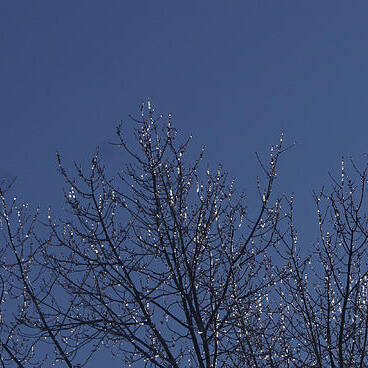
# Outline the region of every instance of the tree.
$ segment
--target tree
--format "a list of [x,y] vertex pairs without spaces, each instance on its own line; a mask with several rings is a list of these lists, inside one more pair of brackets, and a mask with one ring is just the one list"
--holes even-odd
[[13,184],[2,181],[0,189],[1,219],[0,224],[2,231],[0,270],[1,293],[0,298],[0,360],[2,367],[8,367],[11,362],[19,367],[36,366],[43,366],[47,359],[47,354],[41,359],[38,348],[45,338],[47,344],[52,343],[56,356],[61,358],[68,367],[72,367],[71,360],[58,338],[58,331],[54,329],[48,311],[47,297],[54,298],[55,280],[50,278],[49,265],[39,260],[44,249],[44,243],[40,240],[35,230],[39,214],[37,210],[34,215],[30,216],[27,209],[28,204],[17,205],[17,198],[13,197],[10,202],[6,202],[6,195]]
[[332,189],[328,192],[324,188],[314,196],[316,205],[319,230],[319,241],[315,244],[314,251],[303,260],[296,245],[297,234],[294,228],[290,228],[290,242],[285,242],[290,270],[290,278],[286,279],[280,291],[283,301],[286,334],[289,342],[293,341],[293,365],[299,367],[318,367],[347,368],[368,366],[367,344],[368,334],[368,301],[367,297],[368,277],[367,247],[368,231],[366,200],[366,190],[368,170],[368,163],[361,171],[351,159],[352,175],[346,172],[344,159],[343,158],[340,181],[331,176]]
[[273,147],[267,165],[257,156],[264,174],[263,180],[258,179],[258,208],[248,209],[246,195],[238,191],[220,166],[214,171],[202,167],[203,149],[197,159],[190,159],[189,140],[181,140],[170,119],[165,123],[148,102],[147,109],[143,107],[139,118],[117,128],[116,148],[120,150],[126,166],[111,178],[98,153],[93,155],[89,169],[75,163],[75,174],[66,170],[58,154],[59,170],[66,183],[65,199],[68,209],[61,220],[49,211],[45,221],[36,209],[34,215],[26,204],[20,206],[12,194],[11,183],[2,182],[0,187],[2,239],[0,265],[0,361],[3,367],[42,367],[54,364],[67,367],[88,366],[91,357],[98,349],[108,349],[123,366],[168,368],[175,367],[227,368],[242,367],[333,367],[340,368],[367,367],[366,346],[368,332],[367,301],[367,268],[366,255],[367,225],[364,202],[367,168],[361,171],[354,165],[359,182],[349,178],[343,168],[341,182],[332,179],[332,192],[327,195],[324,189],[315,197],[320,236],[313,253],[309,254],[297,243],[297,232],[293,223],[293,199],[285,195],[275,196],[273,189],[280,157],[285,150],[282,139]]
[[[192,164],[185,158],[190,139],[180,143],[172,123],[163,124],[149,104],[147,112],[134,121],[135,147],[131,148],[125,140],[121,125],[117,131],[119,141],[116,145],[133,159],[115,179],[108,179],[98,154],[94,155],[89,172],[76,165],[77,179],[67,173],[58,155],[60,171],[71,190],[64,195],[70,211],[65,220],[56,221],[49,215],[49,236],[43,240],[34,233],[35,217],[25,231],[25,220],[20,221],[14,233],[9,218],[16,209],[21,217],[23,212],[14,205],[8,209],[2,193],[6,238],[4,250],[11,252],[16,261],[2,263],[2,272],[8,277],[10,273],[16,275],[16,280],[3,279],[4,301],[21,296],[23,305],[12,323],[3,322],[2,349],[3,364],[14,361],[20,366],[26,366],[34,357],[33,352],[44,340],[54,346],[56,359],[71,367],[72,361],[80,359],[78,352],[86,347],[91,353],[104,344],[126,364],[157,367],[201,367],[266,366],[261,362],[276,358],[273,338],[277,325],[272,325],[266,301],[269,289],[279,280],[267,251],[279,243],[280,199],[271,204],[271,194],[278,161],[283,149],[281,141],[272,154],[268,170],[264,168],[267,181],[263,189],[258,183],[260,200],[258,213],[252,215],[245,206],[243,194],[238,194],[220,166],[213,175],[208,168],[204,176],[199,171],[203,152]],[[21,348],[26,342],[30,351]]]

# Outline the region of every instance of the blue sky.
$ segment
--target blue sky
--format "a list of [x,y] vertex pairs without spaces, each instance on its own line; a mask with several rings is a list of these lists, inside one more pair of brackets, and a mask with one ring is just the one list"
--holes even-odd
[[158,112],[173,114],[175,126],[185,135],[194,134],[194,148],[207,144],[206,162],[213,166],[220,162],[250,195],[255,194],[255,175],[259,172],[254,151],[268,154],[271,144],[277,143],[282,131],[288,143],[297,142],[296,146],[285,155],[281,168],[277,191],[295,192],[296,217],[302,246],[308,247],[317,236],[316,220],[311,191],[329,182],[327,172],[339,170],[341,156],[360,158],[367,151],[368,75],[368,1],[184,1],[90,1],[4,1],[0,2],[0,177],[17,177],[16,191],[22,198],[45,209],[50,205],[55,208],[61,207],[63,182],[56,170],[55,150],[60,150],[67,165],[71,166],[72,160],[83,161],[99,146],[106,159],[114,165],[123,162],[118,152],[110,146],[118,120],[128,121],[128,114],[138,113],[140,102],[150,97]]

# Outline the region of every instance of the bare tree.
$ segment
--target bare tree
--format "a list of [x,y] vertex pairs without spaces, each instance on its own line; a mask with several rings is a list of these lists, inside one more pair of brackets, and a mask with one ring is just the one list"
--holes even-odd
[[35,230],[40,231],[35,226],[38,222],[39,213],[38,209],[32,215],[26,203],[18,204],[16,196],[7,201],[11,190],[12,183],[7,183],[3,181],[0,186],[0,208],[1,212],[0,223],[1,234],[0,265],[0,361],[1,367],[9,367],[11,363],[18,367],[42,367],[51,362],[49,358],[50,344],[52,345],[53,361],[62,360],[66,366],[73,368],[69,354],[61,342],[59,334],[53,325],[53,320],[49,315],[48,297],[55,294],[55,281],[49,271],[48,265],[43,262],[43,257],[39,255],[43,250],[43,243],[39,238]]
[[[181,142],[171,122],[162,123],[149,104],[140,119],[132,119],[135,140],[128,144],[121,126],[117,131],[119,140],[116,146],[123,150],[127,165],[115,178],[109,179],[98,155],[94,154],[89,171],[76,164],[76,178],[63,169],[59,155],[60,170],[70,190],[64,193],[69,210],[65,220],[56,220],[49,214],[48,225],[51,233],[42,240],[34,235],[34,246],[29,245],[30,234],[26,234],[19,248],[12,244],[14,234],[8,233],[8,242],[17,260],[11,266],[17,268],[19,289],[27,303],[15,320],[22,326],[16,335],[27,339],[32,351],[42,339],[53,347],[57,359],[71,368],[73,360],[85,365],[93,352],[102,347],[108,348],[123,364],[142,367],[257,367],[276,366],[284,359],[278,352],[278,323],[268,298],[272,288],[280,279],[271,260],[271,254],[280,241],[281,225],[281,199],[270,200],[279,157],[283,151],[282,142],[273,149],[268,167],[263,166],[266,184],[258,183],[259,209],[252,214],[245,205],[244,195],[237,192],[220,167],[213,173],[200,167],[203,151],[196,160],[187,159],[188,140]],[[4,361],[14,360],[20,350],[3,339],[2,350],[8,353]],[[27,366],[28,353],[21,357],[19,366]],[[3,272],[8,271],[4,263]]]
[[284,151],[282,139],[273,149],[267,166],[258,158],[265,178],[258,181],[258,209],[247,208],[247,196],[236,191],[234,184],[220,166],[213,171],[202,167],[203,150],[195,160],[188,149],[190,140],[181,140],[170,119],[166,122],[155,114],[149,102],[147,108],[142,107],[140,118],[118,127],[116,148],[121,151],[125,167],[110,178],[99,155],[94,155],[88,168],[75,164],[75,175],[66,171],[58,154],[59,169],[67,186],[65,197],[67,209],[63,219],[57,219],[50,211],[44,221],[37,210],[32,210],[12,195],[11,183],[0,182],[0,363],[2,367],[87,366],[96,350],[107,349],[123,366],[168,368],[177,367],[225,368],[244,367],[345,368],[368,367],[367,349],[368,331],[367,289],[368,285],[366,192],[368,165],[361,171],[351,160],[353,175],[348,175],[342,162],[341,180],[331,176],[332,189],[314,194],[319,228],[319,239],[311,252],[299,245],[293,218],[293,198],[272,195],[279,159]]
[[265,165],[259,160],[265,178],[258,181],[258,207],[251,211],[246,205],[247,197],[235,190],[235,184],[219,166],[216,170],[204,169],[202,164],[203,152],[194,160],[188,150],[190,140],[181,140],[170,119],[166,122],[155,114],[149,102],[147,108],[142,107],[140,118],[118,127],[116,148],[121,150],[125,166],[115,177],[110,178],[98,154],[94,155],[87,170],[76,164],[74,176],[66,171],[58,154],[59,169],[66,182],[65,200],[68,208],[64,219],[58,219],[49,211],[46,221],[41,221],[37,210],[33,216],[27,207],[12,199],[4,182],[1,186],[2,238],[0,269],[1,294],[0,349],[2,366],[37,367],[58,363],[66,367],[87,366],[95,351],[107,348],[123,366],[142,367],[190,367],[213,368],[298,366],[295,362],[307,362],[306,353],[298,353],[293,329],[299,326],[293,322],[304,318],[303,310],[294,309],[300,290],[291,287],[296,274],[303,273],[303,267],[293,247],[289,247],[286,236],[290,233],[293,239],[292,212],[285,211],[286,197],[274,197],[272,192],[280,156],[284,151],[282,139],[271,151],[269,162]]
[[[350,177],[346,171],[342,159],[341,179],[337,180],[331,175],[332,188],[329,192],[324,189],[314,195],[317,211],[319,231],[319,241],[315,244],[314,251],[304,258],[301,255],[301,250],[297,248],[297,232],[291,225],[289,233],[290,241],[286,243],[286,237],[282,237],[286,245],[290,278],[286,279],[279,291],[284,301],[282,308],[283,312],[284,327],[292,357],[290,367],[328,367],[337,368],[368,367],[367,341],[368,335],[368,301],[367,297],[368,277],[367,216],[366,193],[368,166],[361,170],[351,161],[353,173]],[[292,209],[292,200],[289,205]]]

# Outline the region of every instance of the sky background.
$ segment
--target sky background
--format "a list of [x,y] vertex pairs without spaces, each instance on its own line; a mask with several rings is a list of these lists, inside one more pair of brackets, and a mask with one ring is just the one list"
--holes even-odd
[[113,140],[116,125],[120,120],[128,121],[128,114],[138,115],[140,102],[150,97],[158,112],[165,114],[172,112],[174,124],[183,136],[193,133],[193,151],[206,143],[207,153],[204,161],[213,167],[220,162],[250,196],[255,195],[255,175],[259,172],[254,151],[268,155],[271,144],[277,143],[283,131],[287,143],[298,143],[283,158],[276,192],[295,192],[296,219],[301,247],[308,249],[317,237],[316,219],[312,191],[328,183],[328,171],[337,172],[342,155],[359,159],[367,152],[368,74],[368,1],[262,1],[256,0],[238,1],[0,1],[0,177],[17,177],[16,191],[20,197],[45,210],[49,206],[60,210],[63,202],[63,181],[56,169],[56,150],[60,151],[68,168],[73,161],[87,160],[98,146],[106,160],[117,170],[123,160],[119,152],[107,143]]

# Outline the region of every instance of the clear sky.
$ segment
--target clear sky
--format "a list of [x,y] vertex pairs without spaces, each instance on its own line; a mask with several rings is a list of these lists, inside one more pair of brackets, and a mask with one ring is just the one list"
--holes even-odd
[[306,248],[317,235],[312,190],[328,183],[328,170],[337,171],[342,155],[358,158],[367,151],[368,79],[368,2],[334,0],[278,1],[171,1],[49,1],[0,1],[0,177],[18,176],[16,190],[22,198],[45,209],[49,205],[57,208],[62,202],[62,180],[56,170],[55,152],[59,149],[69,167],[72,160],[83,160],[99,146],[105,158],[115,164],[122,161],[118,153],[107,144],[113,139],[116,123],[137,112],[141,101],[150,97],[158,112],[173,114],[175,126],[185,135],[193,133],[195,147],[207,144],[206,162],[213,166],[220,162],[237,180],[240,187],[254,194],[255,175],[258,171],[254,151],[268,154],[271,144],[277,143],[281,132],[285,133],[285,141],[298,143],[283,159],[277,191],[295,192],[300,239]]

